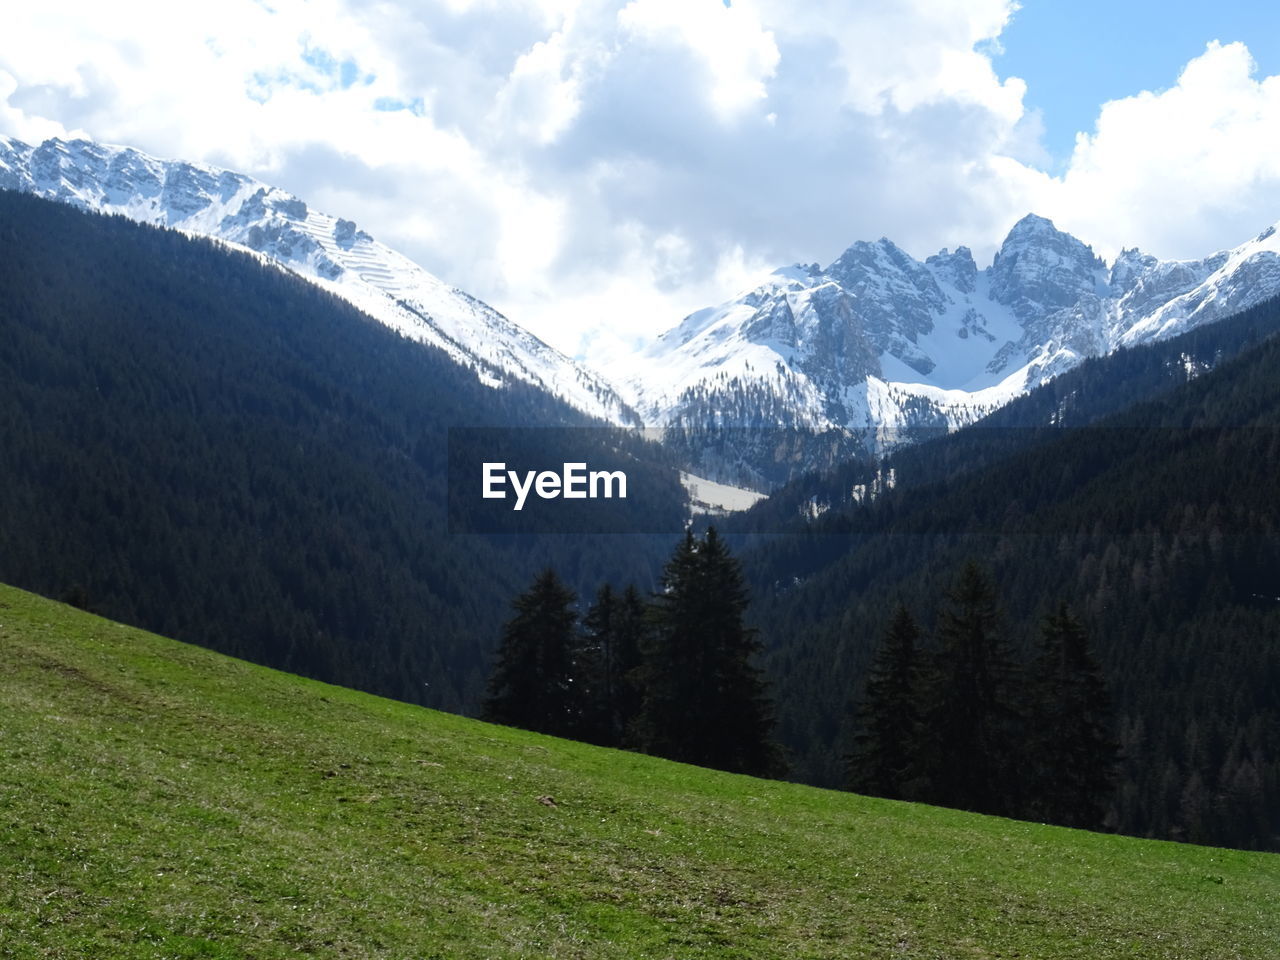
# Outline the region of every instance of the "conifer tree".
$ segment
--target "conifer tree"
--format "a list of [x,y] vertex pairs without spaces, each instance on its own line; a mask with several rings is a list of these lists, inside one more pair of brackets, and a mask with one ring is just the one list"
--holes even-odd
[[860,729],[855,739],[855,750],[850,758],[849,775],[850,788],[862,792],[895,799],[911,798],[918,771],[917,749],[920,732],[920,697],[919,626],[905,606],[899,603],[871,666],[861,701],[855,709]]
[[1017,778],[1019,733],[1012,701],[1016,670],[1000,635],[996,595],[991,582],[975,562],[964,566],[939,617],[940,650],[936,654],[922,746],[928,783],[927,800],[941,805],[989,813],[1010,814],[1020,809],[1022,790]]
[[575,673],[576,633],[577,615],[573,608],[576,598],[573,592],[561,582],[553,570],[547,569],[538,575],[531,587],[513,601],[515,616],[506,624],[483,710],[484,719],[557,736],[575,737],[581,734],[584,710],[582,685]]
[[587,683],[589,703],[584,718],[584,738],[604,745],[621,746],[627,742],[627,732],[639,711],[639,696],[636,672],[641,663],[641,649],[647,622],[645,603],[633,585],[619,595],[608,583],[599,589],[594,602],[583,619],[583,646],[578,656],[579,673]]
[[640,673],[642,666],[642,652],[645,646],[649,622],[648,611],[644,600],[634,585],[628,585],[619,600],[614,624],[611,657],[612,683],[608,716],[616,745],[629,745],[629,731],[634,724],[641,708]]
[[598,589],[595,599],[582,620],[583,633],[577,660],[586,691],[586,704],[583,721],[583,738],[591,742],[612,746],[618,743],[611,717],[616,682],[616,633],[619,616],[619,599],[612,586],[606,583]]
[[694,687],[691,678],[701,668],[704,657],[693,641],[678,635],[681,625],[693,623],[698,614],[694,598],[698,576],[697,541],[692,530],[688,530],[664,568],[660,581],[660,591],[653,599],[649,609],[652,629],[644,649],[640,678],[642,705],[632,731],[637,747],[645,752],[674,759],[686,759],[690,749],[685,742],[688,736],[681,710],[692,709]]
[[1032,699],[1029,709],[1032,769],[1037,773],[1031,815],[1062,825],[1096,829],[1102,826],[1114,780],[1118,749],[1111,732],[1110,700],[1103,674],[1092,654],[1085,630],[1063,603],[1043,622],[1040,651],[1032,666],[1030,688]]
[[700,541],[689,530],[664,569],[660,592],[654,599],[652,609],[653,632],[648,643],[643,671],[643,703],[635,728],[640,747],[648,752],[689,763],[761,776],[779,775],[782,768],[780,751],[770,738],[773,720],[765,682],[753,659],[761,647],[756,633],[744,624],[744,613],[749,601],[739,566],[713,528]]

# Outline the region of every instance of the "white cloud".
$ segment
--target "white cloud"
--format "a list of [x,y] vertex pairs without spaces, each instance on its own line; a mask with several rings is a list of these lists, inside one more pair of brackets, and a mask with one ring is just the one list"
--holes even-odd
[[1137,244],[1165,257],[1200,257],[1218,248],[1235,245],[1280,218],[1280,77],[1256,78],[1256,66],[1243,43],[1214,44],[1187,65],[1173,86],[1159,93],[1144,92],[1102,105],[1094,132],[1080,134],[1067,172],[1059,181],[1042,178],[1030,184],[1030,192],[1047,213],[1109,253]]
[[518,58],[506,82],[498,94],[493,117],[494,126],[505,134],[532,139],[539,145],[549,145],[572,123],[581,107],[579,92],[581,80],[579,66],[570,62],[564,32],[558,31],[544,41],[540,41]]
[[962,100],[995,110],[1012,123],[1021,115],[1021,81],[1010,81],[1008,88],[996,77],[988,55],[975,48],[997,38],[1018,6],[1013,0],[903,0],[894,3],[853,5],[827,2],[797,4],[784,0],[750,0],[752,6],[786,38],[824,38],[835,45],[845,82],[835,93],[862,112],[875,114],[889,107],[905,111],[946,100]]
[[1167,91],[1107,103],[1060,178],[1040,172],[1040,117],[1024,109],[1022,80],[998,77],[989,55],[1016,6],[1012,0],[921,0],[857,5],[824,0],[411,0],[370,5],[356,0],[225,0],[213,16],[154,0],[27,4],[8,11],[0,54],[0,130],[28,140],[74,133],[241,169],[292,190],[320,208],[349,217],[449,281],[487,300],[568,352],[607,352],[676,323],[683,313],[737,292],[754,270],[797,260],[828,262],[852,241],[888,235],[917,255],[965,242],[988,257],[1013,219],[1034,208],[1105,250],[1137,242],[1161,254],[1194,255],[1241,240],[1280,215],[1280,79],[1257,79],[1242,45],[1210,46]]
[[750,4],[741,3],[727,6],[720,0],[631,0],[619,13],[617,18],[625,33],[647,40],[673,40],[698,55],[710,78],[708,94],[717,113],[724,119],[730,119],[749,106],[766,98],[766,83],[775,73],[780,57],[772,33],[764,27]]
[[735,294],[747,289],[773,265],[750,257],[741,246],[729,246],[705,274],[681,276],[679,284],[672,285],[672,274],[687,273],[688,242],[674,233],[650,238],[637,223],[618,227],[618,233],[629,235],[619,264],[579,273],[579,286],[546,290],[523,302],[522,317],[553,340],[561,329],[574,332],[577,356],[588,357],[602,369],[638,350],[654,332],[664,329],[688,313],[724,298],[727,290]]

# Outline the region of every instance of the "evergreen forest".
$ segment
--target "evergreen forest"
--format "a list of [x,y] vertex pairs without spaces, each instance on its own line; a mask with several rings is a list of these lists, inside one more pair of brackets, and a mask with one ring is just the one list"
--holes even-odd
[[594,423],[538,389],[514,381],[495,391],[437,350],[412,343],[324,291],[268,263],[205,241],[13,192],[0,194],[0,580],[127,622],[274,667],[448,710],[476,711],[508,600],[540,568],[552,563],[575,585],[603,578],[653,586],[670,538],[450,533],[449,428],[537,428],[498,431],[507,446],[536,444],[544,461],[624,462],[636,494],[615,508],[639,513],[653,529],[681,529],[683,490],[657,447]]

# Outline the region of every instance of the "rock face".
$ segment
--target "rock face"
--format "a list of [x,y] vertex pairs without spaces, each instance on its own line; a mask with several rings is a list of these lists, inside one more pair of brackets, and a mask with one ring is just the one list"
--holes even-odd
[[133,149],[81,141],[49,140],[35,147],[0,135],[0,188],[33,193],[89,210],[125,215],[132,219],[213,238],[251,250],[348,300],[369,315],[415,340],[438,347],[495,387],[515,379],[540,387],[587,414],[619,424],[638,425],[638,417],[610,385],[475,298],[443,282],[359,229],[355,223],[312,210],[303,200],[247,176],[201,164],[156,159]]
[[698,422],[746,428],[845,432],[878,450],[929,430],[962,426],[1089,357],[1170,336],[1241,310],[1280,292],[1280,236],[1273,227],[1236,248],[1193,261],[1165,261],[1127,249],[1108,267],[1089,247],[1040,216],[1028,215],[1013,226],[991,265],[979,271],[968,248],[944,250],[920,263],[888,240],[855,243],[827,267],[782,268],[736,299],[695,313],[650,345],[638,359],[615,371],[615,380],[649,424],[685,429]]
[[1017,318],[1025,324],[1052,312],[1076,304],[1084,297],[1105,292],[1107,285],[1107,274],[1104,263],[1092,253],[1091,249],[1072,236],[1057,230],[1049,220],[1032,214],[1019,221],[1008,234],[989,271],[991,300],[1009,307]]

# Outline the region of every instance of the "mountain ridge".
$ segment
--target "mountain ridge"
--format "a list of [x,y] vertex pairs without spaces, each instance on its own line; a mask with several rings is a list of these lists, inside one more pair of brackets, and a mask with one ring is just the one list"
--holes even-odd
[[[608,470],[624,456],[633,491],[590,512],[608,524],[625,513],[678,530],[686,497],[674,466],[652,461],[661,451],[626,429],[601,427],[562,401],[515,378],[501,391],[490,388],[440,350],[411,342],[297,274],[213,240],[87,212],[30,194],[0,190],[0,424],[0,580],[55,596],[73,595],[103,614],[287,669],[449,709],[475,709],[508,600],[542,567],[553,563],[577,589],[593,589],[601,579],[648,583],[669,548],[666,537],[635,537],[625,553],[592,536],[527,539],[452,534],[454,494],[480,490],[454,473],[451,427],[500,428],[502,449],[518,462],[585,460]],[[557,511],[569,528],[575,513]]]
[[780,268],[737,298],[695,312],[647,345],[631,371],[619,366],[607,371],[647,422],[663,425],[685,422],[693,411],[741,409],[740,398],[757,390],[773,395],[769,427],[854,431],[879,453],[922,428],[957,429],[1088,358],[1167,338],[1247,308],[1280,291],[1280,238],[1273,227],[1236,247],[1195,260],[1166,261],[1126,248],[1109,266],[1091,248],[1039,215],[1028,214],[1014,225],[989,266],[979,270],[967,246],[917,260],[887,238],[853,243],[825,269],[816,264]]
[[246,175],[203,163],[158,159],[131,147],[104,145],[93,141],[48,139],[36,147],[0,134],[0,188],[32,193],[80,207],[216,239],[264,256],[346,300],[384,324],[414,340],[439,347],[492,387],[513,378],[543,389],[589,415],[619,425],[638,425],[638,419],[609,384],[475,297],[444,282],[360,229],[355,222],[316,211],[300,198]]
[[[159,160],[132,148],[53,139],[36,146],[0,136],[0,186],[213,238],[270,259],[340,297],[412,339],[439,347],[491,387],[518,380],[541,388],[590,416],[616,425],[657,427],[698,475],[765,491],[799,473],[862,454],[879,455],[904,442],[967,425],[1090,357],[1170,337],[1253,305],[1280,291],[1280,238],[1274,226],[1236,247],[1193,260],[1163,260],[1127,247],[1108,265],[1088,246],[1043,217],[1030,213],[1014,224],[989,266],[979,268],[967,246],[917,259],[887,238],[853,243],[828,265],[783,266],[734,299],[694,312],[632,355],[596,371],[560,353],[472,295],[443,282],[347,220],[314,210],[302,199],[243,174],[200,163]],[[791,432],[800,440],[710,438],[722,428]]]

